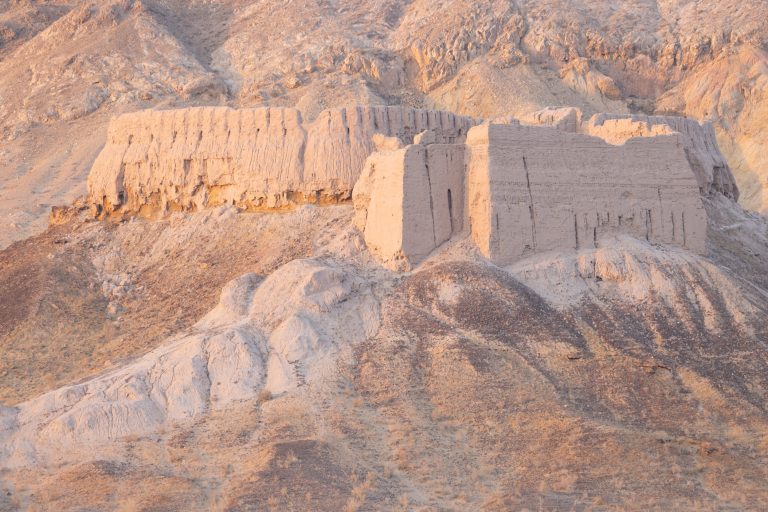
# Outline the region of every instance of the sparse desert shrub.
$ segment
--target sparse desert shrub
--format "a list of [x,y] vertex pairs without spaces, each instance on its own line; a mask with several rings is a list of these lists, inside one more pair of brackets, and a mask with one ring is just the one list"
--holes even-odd
[[259,392],[257,399],[259,403],[264,403],[271,400],[273,397],[271,392],[267,389],[264,389]]

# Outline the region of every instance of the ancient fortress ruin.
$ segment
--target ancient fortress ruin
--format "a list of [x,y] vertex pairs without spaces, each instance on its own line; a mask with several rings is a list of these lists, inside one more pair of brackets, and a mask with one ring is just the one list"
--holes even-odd
[[289,108],[232,109],[224,107],[204,107],[161,111],[148,110],[119,116],[111,122],[105,147],[96,160],[88,179],[89,194],[103,216],[112,213],[140,213],[147,216],[214,206],[229,203],[248,210],[276,209],[303,203],[330,204],[348,201],[366,159],[374,150],[374,135],[379,134],[396,137],[406,143],[412,142],[416,134],[425,130],[432,130],[441,142],[452,143],[463,139],[476,121],[449,113],[393,107],[361,107],[323,111],[312,123],[303,123],[300,111]]
[[314,121],[306,124],[296,109],[270,108],[244,109],[209,107],[133,113],[119,117],[111,122],[107,144],[97,159],[88,179],[89,197],[97,217],[139,215],[154,217],[170,212],[231,204],[246,210],[277,210],[304,203],[320,204],[355,203],[355,221],[372,253],[391,269],[408,269],[452,237],[469,236],[486,258],[502,266],[537,252],[594,247],[605,234],[626,233],[655,243],[672,244],[697,252],[705,251],[706,219],[700,196],[719,193],[736,200],[738,193],[731,172],[718,149],[712,127],[689,119],[666,117],[597,115],[584,122],[576,108],[538,111],[524,124],[514,119],[483,121],[444,112],[395,107],[359,107],[325,111]]

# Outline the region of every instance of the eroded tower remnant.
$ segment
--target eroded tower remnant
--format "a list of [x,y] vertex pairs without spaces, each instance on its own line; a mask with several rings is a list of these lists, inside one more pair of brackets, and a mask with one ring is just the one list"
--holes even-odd
[[[529,126],[510,119],[502,123],[489,122],[471,128],[464,143],[439,144],[424,142],[396,150],[383,150],[370,156],[354,194],[358,226],[364,231],[367,244],[384,263],[393,268],[405,268],[418,262],[454,234],[465,229],[484,256],[503,266],[532,254],[545,251],[595,247],[602,236],[622,232],[656,243],[673,244],[700,253],[705,250],[706,217],[690,155],[699,158],[692,150],[687,136],[666,128],[609,142],[600,137],[552,126]],[[735,190],[728,182],[726,192]]]

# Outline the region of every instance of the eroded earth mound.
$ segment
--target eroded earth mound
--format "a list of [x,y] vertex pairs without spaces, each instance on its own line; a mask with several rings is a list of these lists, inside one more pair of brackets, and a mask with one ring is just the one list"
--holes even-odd
[[[238,213],[230,206],[153,221],[139,219],[116,225],[79,221],[57,227],[33,241],[46,255],[36,257],[19,243],[2,253],[38,277],[18,284],[19,292],[32,292],[44,278],[64,282],[37,296],[36,305],[3,312],[37,340],[27,350],[50,346],[56,357],[36,356],[36,365],[5,358],[1,442],[3,508],[188,509],[373,509],[648,508],[761,508],[766,505],[766,377],[768,225],[723,197],[723,203],[704,200],[708,211],[730,212],[724,223],[710,215],[708,252],[703,256],[629,237],[603,238],[596,249],[547,253],[502,268],[486,262],[464,238],[450,242],[405,276],[383,269],[366,250],[350,206],[305,206],[288,213]],[[58,317],[53,331],[33,320],[42,310],[55,311],[64,303],[70,309]],[[74,296],[85,302],[91,293],[93,316],[82,315]],[[53,275],[41,262],[69,262]],[[95,332],[75,341],[71,332]],[[737,239],[749,233],[749,249]]]

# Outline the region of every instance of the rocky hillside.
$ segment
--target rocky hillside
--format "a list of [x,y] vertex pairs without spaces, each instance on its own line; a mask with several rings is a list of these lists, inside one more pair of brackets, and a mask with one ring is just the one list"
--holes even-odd
[[[701,211],[702,232],[695,247],[665,245],[636,230],[618,213],[618,229],[593,229],[588,245],[571,240],[508,260],[488,259],[472,235],[473,221],[407,267],[388,270],[358,223],[360,204],[286,204],[263,212],[218,202],[143,216],[139,207],[103,217],[99,202],[57,210],[57,224],[0,252],[0,349],[0,510],[92,509],[161,510],[309,510],[710,509],[761,509],[768,505],[766,378],[768,367],[768,220],[737,205],[726,166],[714,173],[722,159],[708,130],[679,118],[642,119],[600,115],[581,127],[611,140],[645,130],[662,134],[631,138],[659,157],[667,146],[680,158],[676,171],[690,182],[685,196]],[[560,128],[488,124],[471,128],[469,138],[490,128],[578,137],[570,164],[551,174],[567,181],[582,166],[601,169],[600,163],[581,164],[583,154],[631,156],[631,149],[567,131],[578,117],[575,108],[539,112],[534,118],[567,126]],[[114,153],[128,159],[135,149],[170,191],[193,161],[186,152],[166,152],[184,160],[165,176],[156,142],[169,133],[185,134],[174,122],[147,123],[134,144]],[[607,164],[600,187],[615,177],[624,204],[639,190],[625,182],[664,171],[673,182],[672,157],[667,155],[653,168],[634,163],[623,176]],[[529,169],[528,195],[537,183],[536,151],[543,136],[526,142],[527,158],[488,158]],[[447,148],[450,144],[428,144],[427,136],[452,138],[454,118],[443,130],[420,132],[411,148]],[[194,109],[174,113],[180,119],[207,112],[232,120],[250,111]],[[284,148],[282,115],[271,138],[259,139],[264,149]],[[187,130],[205,152],[199,128],[223,135],[229,125],[219,122]],[[365,163],[384,179],[395,173],[374,156]],[[401,212],[433,205],[427,198],[400,204]],[[607,206],[587,192],[580,210]],[[340,124],[334,130],[353,142],[360,135]],[[501,196],[490,201],[502,209],[515,204]],[[169,119],[152,113],[127,119]],[[653,185],[652,200],[662,202],[661,189]],[[539,224],[550,237],[559,225]],[[396,231],[395,214],[382,229]],[[674,225],[670,204],[660,204]],[[397,141],[378,135],[379,144]]]
[[720,196],[705,201],[710,216],[708,251],[702,256],[625,237],[601,239],[599,248],[539,255],[506,267],[495,267],[478,256],[465,238],[447,244],[410,274],[384,271],[369,254],[354,226],[351,206],[305,206],[289,213],[238,213],[230,206],[153,221],[139,219],[117,225],[76,219],[2,251],[3,279],[24,302],[3,301],[2,408],[0,412],[0,509],[270,510],[469,509],[761,509],[768,505],[766,382],[768,325],[768,223]]
[[[470,0],[16,0],[0,3],[0,405],[0,512],[22,510],[240,511],[253,510],[768,510],[768,172],[765,148],[768,113],[768,4],[762,1]],[[534,222],[536,206],[559,206],[568,216],[540,226],[543,237],[560,230],[576,238],[493,261],[473,239],[469,214],[455,230],[453,211],[469,194],[446,195],[430,177],[440,169],[425,157],[427,199],[409,203],[372,178],[393,177],[383,162],[401,149],[454,145],[479,118],[496,118],[494,125],[555,137],[535,158],[503,149],[477,164],[519,170],[522,203],[488,173],[494,203]],[[434,210],[433,191],[446,202],[448,235],[438,244],[434,211],[429,216],[433,246],[407,266],[385,267],[360,225],[376,207],[374,188],[397,210]],[[607,208],[599,195],[559,179],[576,176],[596,190],[618,182],[615,203],[624,207],[637,199],[615,161],[643,179],[655,176],[645,217],[614,215],[579,244],[579,213]],[[649,236],[655,218],[669,219],[675,240],[675,215],[663,200],[673,166],[652,138],[666,144],[696,209],[681,213],[683,243],[671,246]],[[626,141],[646,137],[647,147],[630,167]],[[698,220],[694,251],[686,250],[686,214]],[[393,209],[379,210],[382,232],[393,233]],[[266,109],[199,108],[160,112],[176,106],[271,107]],[[597,165],[570,155],[578,151],[599,157]],[[441,157],[464,172],[468,159]],[[712,124],[652,115],[686,115]],[[322,112],[352,102],[366,107]],[[630,226],[644,219],[645,237]],[[401,190],[414,188],[402,172]],[[541,169],[558,179],[539,181]]]
[[763,1],[666,0],[657,2],[551,0],[547,1],[386,1],[302,2],[230,0],[219,2],[196,0],[18,0],[0,5],[0,133],[5,141],[0,152],[0,246],[42,230],[50,205],[69,202],[84,192],[85,176],[106,137],[106,124],[112,114],[148,107],[193,104],[298,106],[309,121],[324,108],[346,104],[397,104],[441,108],[479,117],[520,114],[553,105],[574,105],[590,115],[596,111],[682,114],[715,122],[719,141],[736,174],[744,206],[763,211],[768,207],[764,150],[768,59],[767,6]]

